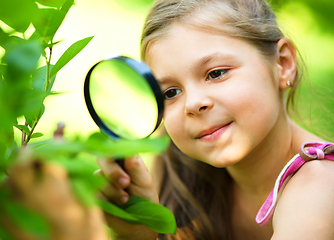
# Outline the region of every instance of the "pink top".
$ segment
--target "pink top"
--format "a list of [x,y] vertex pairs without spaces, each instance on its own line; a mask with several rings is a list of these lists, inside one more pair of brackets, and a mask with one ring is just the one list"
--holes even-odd
[[296,154],[285,166],[279,175],[276,181],[275,186],[273,190],[268,197],[258,212],[256,217],[256,221],[259,225],[264,226],[266,225],[272,216],[277,202],[277,196],[280,189],[283,183],[289,176],[297,171],[306,161],[315,160],[320,160],[324,159],[329,160],[334,160],[334,143],[309,142],[305,142],[299,149],[299,154]]

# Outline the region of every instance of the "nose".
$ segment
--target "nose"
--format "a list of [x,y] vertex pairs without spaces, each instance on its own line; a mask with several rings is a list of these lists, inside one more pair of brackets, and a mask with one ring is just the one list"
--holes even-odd
[[188,116],[192,116],[199,115],[203,114],[212,108],[214,104],[212,99],[203,88],[195,87],[194,86],[189,89],[186,90],[185,114]]

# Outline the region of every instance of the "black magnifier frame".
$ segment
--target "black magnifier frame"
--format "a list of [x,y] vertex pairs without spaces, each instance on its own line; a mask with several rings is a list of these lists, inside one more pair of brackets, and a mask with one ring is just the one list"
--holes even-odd
[[133,70],[139,75],[143,77],[149,85],[154,95],[157,104],[158,112],[157,117],[156,124],[152,132],[148,134],[145,138],[149,137],[159,126],[162,120],[164,108],[164,98],[159,85],[157,81],[153,75],[150,69],[144,62],[140,62],[128,57],[119,55],[121,56],[116,56],[99,62],[94,65],[89,71],[86,76],[84,84],[84,97],[88,111],[96,124],[104,134],[115,140],[123,137],[120,136],[107,127],[105,123],[104,123],[96,112],[93,106],[90,94],[90,88],[89,90],[91,75],[93,71],[97,65],[103,62],[112,60],[115,61],[119,61],[130,67]]

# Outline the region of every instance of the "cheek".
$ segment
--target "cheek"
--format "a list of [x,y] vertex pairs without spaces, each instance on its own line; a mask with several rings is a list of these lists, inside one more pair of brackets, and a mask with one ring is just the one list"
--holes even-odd
[[176,112],[178,111],[171,111],[171,108],[168,108],[168,105],[165,109],[164,116],[164,125],[167,132],[169,136],[170,136],[174,143],[179,141],[177,140],[181,138],[182,138],[183,133],[182,126],[183,120],[181,120],[182,116],[179,115],[181,114]]
[[264,84],[257,83],[255,84],[244,84],[242,88],[239,88],[238,93],[234,92],[234,96],[228,104],[230,110],[236,118],[237,122],[241,125],[246,126],[246,131],[262,131],[268,128],[271,128],[275,122],[279,113],[279,95],[272,86]]

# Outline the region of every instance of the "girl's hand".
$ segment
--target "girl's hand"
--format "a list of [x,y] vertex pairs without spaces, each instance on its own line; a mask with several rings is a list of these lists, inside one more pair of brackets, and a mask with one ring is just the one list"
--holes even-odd
[[[65,170],[59,166],[48,163],[42,163],[36,160],[23,163],[15,166],[11,169],[8,180],[6,184],[11,190],[14,200],[41,215],[49,224],[51,232],[50,240],[71,240],[75,239],[92,240],[107,240],[108,238],[104,225],[103,212],[96,208],[88,207],[82,204],[77,199],[74,195],[70,186]],[[21,240],[40,239],[17,228],[14,223],[7,218],[2,218],[2,223],[16,239]]]
[[[126,203],[131,195],[143,197],[153,202],[158,203],[158,195],[155,189],[152,178],[146,166],[140,157],[134,157],[124,160],[124,171],[116,162],[103,159],[99,159],[98,163],[101,169],[102,174],[107,178],[110,184],[102,191],[102,198],[116,204],[121,205]],[[155,240],[159,234],[142,225],[136,225],[128,223],[116,217],[106,213],[106,217],[108,224],[112,231],[113,239],[142,240]]]

